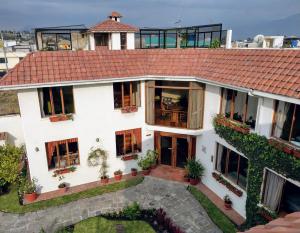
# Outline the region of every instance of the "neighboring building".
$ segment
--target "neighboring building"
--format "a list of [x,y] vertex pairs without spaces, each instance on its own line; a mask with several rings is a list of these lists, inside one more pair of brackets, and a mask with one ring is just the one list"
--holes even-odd
[[7,68],[10,70],[11,69],[23,59],[28,53],[26,52],[6,52],[6,58],[4,53],[2,49],[2,51],[0,51],[0,73],[5,73]]
[[[49,192],[57,189],[60,180],[53,177],[54,171],[70,166],[77,166],[76,172],[65,174],[65,181],[74,186],[99,180],[98,168],[88,167],[87,158],[91,149],[99,146],[108,152],[109,174],[112,178],[114,171],[120,169],[129,174],[131,167],[138,167],[135,160],[126,161],[122,158],[133,154],[144,155],[148,149],[157,149],[159,153],[159,164],[182,168],[188,158],[195,158],[201,161],[206,170],[202,182],[220,197],[229,194],[233,202],[233,208],[244,217],[247,196],[248,170],[249,163],[247,157],[216,134],[212,122],[214,116],[219,113],[248,125],[254,133],[268,137],[279,138],[295,148],[300,147],[300,122],[299,67],[295,70],[288,68],[299,62],[300,51],[294,50],[184,49],[155,49],[142,50],[112,51],[107,50],[87,51],[74,51],[38,52],[30,54],[14,69],[0,81],[0,88],[5,90],[14,89],[18,92],[22,126],[31,176],[36,178],[42,187],[41,192]],[[300,196],[299,182],[288,179],[265,167],[265,182],[262,187],[264,191],[274,180],[286,186],[279,185],[277,191],[284,194],[281,199],[272,199],[272,210],[290,212],[300,207],[295,204],[289,205]],[[226,180],[243,192],[239,198],[212,177],[212,172],[223,174]],[[263,192],[262,204],[269,205],[270,197]],[[293,120],[293,124],[287,124]]]

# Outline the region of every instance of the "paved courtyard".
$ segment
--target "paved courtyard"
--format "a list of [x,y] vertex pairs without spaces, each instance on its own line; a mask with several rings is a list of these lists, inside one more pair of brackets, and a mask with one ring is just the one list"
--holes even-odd
[[0,212],[0,232],[22,233],[26,232],[33,233],[39,233],[42,228],[48,233],[55,232],[58,228],[76,223],[84,219],[104,213],[120,210],[127,205],[136,200],[143,208],[163,208],[171,219],[187,233],[221,233],[217,226],[209,218],[203,208],[186,189],[186,185],[172,181],[168,181],[152,177],[145,177],[145,180],[140,184],[134,187],[112,193],[108,193],[103,195],[79,200],[63,205],[25,214],[13,214]]

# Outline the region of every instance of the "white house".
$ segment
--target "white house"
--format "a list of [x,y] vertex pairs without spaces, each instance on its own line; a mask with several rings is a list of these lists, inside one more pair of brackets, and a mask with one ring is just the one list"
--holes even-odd
[[[53,176],[54,172],[73,166],[77,167],[75,172],[65,174],[65,181],[74,186],[99,180],[98,169],[87,165],[87,157],[92,148],[101,147],[108,152],[109,177],[113,177],[113,172],[120,169],[129,174],[131,167],[137,167],[136,160],[125,160],[127,156],[135,154],[142,157],[148,149],[157,149],[159,154],[158,163],[173,167],[183,168],[188,158],[196,158],[205,166],[205,173],[202,182],[222,199],[226,193],[231,197],[234,209],[242,216],[246,217],[246,206],[249,162],[247,157],[215,133],[213,123],[214,117],[220,113],[232,120],[248,125],[252,132],[287,143],[297,151],[300,146],[300,127],[299,63],[300,51],[281,50],[209,49],[145,49],[116,51],[97,49],[90,51],[47,51],[31,53],[21,61],[19,65],[0,80],[0,90],[17,90],[21,115],[21,121],[31,177],[36,177],[43,193],[58,189],[59,180]],[[284,208],[296,198],[285,194],[273,199],[266,191],[277,179],[279,195],[291,190],[296,194],[300,193],[299,182],[288,179],[266,167],[265,181],[262,186],[262,204],[275,211],[291,211]],[[238,196],[216,180],[211,173],[221,174],[228,183],[241,192]],[[120,32],[111,31],[107,31],[107,38],[120,38]],[[119,15],[108,20],[119,25]],[[99,32],[90,29],[92,39]],[[297,209],[300,205],[296,204],[291,208]]]

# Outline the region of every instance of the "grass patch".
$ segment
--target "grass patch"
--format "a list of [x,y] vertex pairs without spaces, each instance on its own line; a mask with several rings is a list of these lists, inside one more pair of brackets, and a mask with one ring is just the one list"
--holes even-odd
[[216,205],[212,202],[201,192],[196,188],[191,186],[190,185],[187,189],[195,198],[201,205],[206,211],[208,215],[215,224],[225,233],[233,233],[237,232],[236,226],[232,223],[230,219],[221,212]]
[[[149,233],[155,233],[154,229],[150,226],[147,222],[139,220],[131,220],[133,221],[125,220],[109,220],[105,218],[101,217],[94,217],[77,223],[74,227],[74,233],[97,233],[99,232],[116,233],[116,226],[117,224],[121,224],[123,226],[126,233],[134,233],[138,232]],[[64,231],[59,231],[56,233],[61,233]]]
[[100,195],[105,193],[114,192],[134,186],[142,182],[144,178],[142,177],[137,177],[129,180],[123,181],[116,183],[110,184],[103,186],[76,193],[48,200],[38,202],[26,205],[23,206],[19,204],[17,192],[17,188],[14,186],[12,186],[10,192],[1,196],[0,197],[0,210],[4,212],[18,213],[22,213],[40,210],[43,209],[64,204],[81,199],[95,196]]

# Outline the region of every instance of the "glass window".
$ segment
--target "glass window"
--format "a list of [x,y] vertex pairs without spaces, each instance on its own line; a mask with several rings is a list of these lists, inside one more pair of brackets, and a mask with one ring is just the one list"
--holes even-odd
[[79,164],[78,138],[69,139],[60,141],[47,142],[45,145],[46,145],[48,169],[64,168],[70,166],[76,165]]
[[121,131],[117,131],[115,134],[116,134],[116,152],[117,156],[125,155],[128,154],[141,152],[141,129],[139,128],[135,129]]
[[211,39],[212,33],[205,33],[204,45],[205,47],[209,47],[211,44]]
[[42,117],[59,114],[67,114],[74,113],[75,111],[74,107],[73,94],[73,88],[70,86],[66,87],[55,87],[45,88],[39,89],[39,96],[41,113]]
[[240,186],[241,188],[246,189],[247,184],[248,164],[248,159],[242,156],[218,143],[217,146],[215,169],[226,176],[229,179],[233,182]]
[[72,49],[71,44],[71,34],[68,33],[64,34],[61,33],[57,34],[57,46],[58,50],[70,50]]
[[57,50],[56,38],[56,34],[54,33],[52,34],[42,34],[42,48],[45,50]]
[[140,83],[138,82],[125,82],[121,83],[115,83],[113,84],[114,98],[114,108],[122,108],[130,106],[140,106]]
[[120,33],[121,41],[121,48],[122,50],[127,49],[127,33],[123,32]]
[[198,36],[198,47],[204,47],[205,44],[204,39],[204,33],[199,33]]

